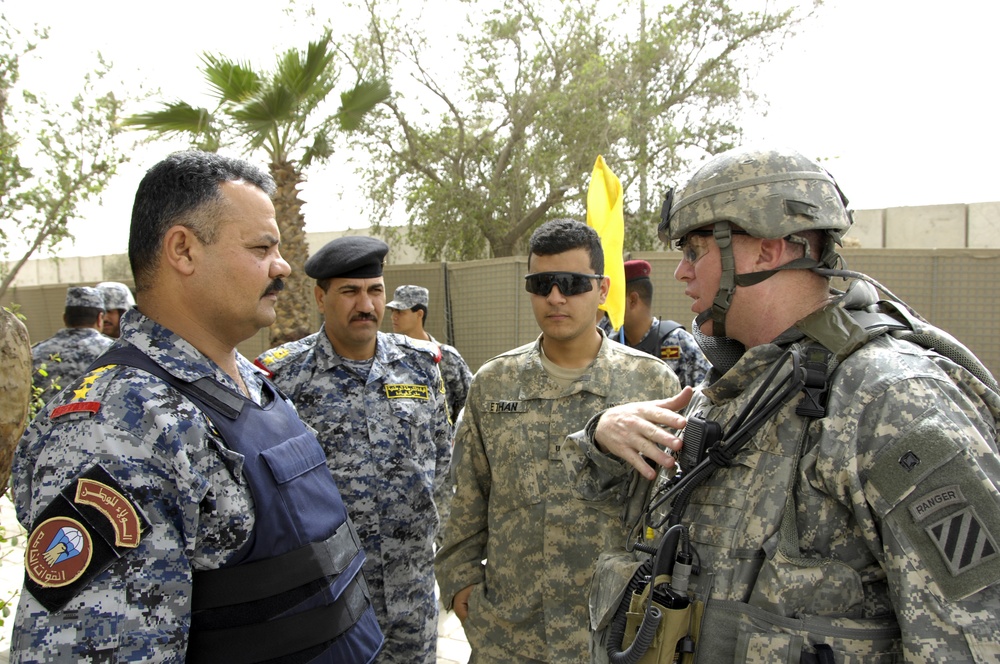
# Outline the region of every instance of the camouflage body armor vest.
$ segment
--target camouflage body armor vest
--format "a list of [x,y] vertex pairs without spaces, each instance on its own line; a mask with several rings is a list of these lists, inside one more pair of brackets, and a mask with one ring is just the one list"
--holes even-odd
[[[820,426],[815,419],[796,414],[798,399],[792,399],[741,449],[730,467],[717,469],[694,493],[684,519],[703,572],[691,578],[689,590],[698,612],[703,611],[694,662],[784,662],[800,664],[805,645],[836,643],[837,654],[850,655],[849,662],[895,661],[885,653],[901,653],[898,627],[887,597],[887,585],[880,567],[858,536],[856,567],[827,558],[804,557],[800,551],[794,494],[800,461],[811,427]],[[701,393],[687,411],[724,425],[741,410],[767,372],[769,361],[759,360],[731,373],[741,385],[717,383],[708,389],[716,403]]]

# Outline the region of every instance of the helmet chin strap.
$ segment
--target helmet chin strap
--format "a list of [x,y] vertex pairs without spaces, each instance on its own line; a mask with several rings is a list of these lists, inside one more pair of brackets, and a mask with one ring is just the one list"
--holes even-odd
[[729,221],[719,221],[713,225],[713,236],[720,250],[721,269],[720,284],[711,308],[698,315],[695,320],[699,326],[710,318],[713,322],[712,337],[727,337],[725,321],[737,286],[751,286],[764,281],[780,271],[792,269],[803,269],[819,272],[824,268],[835,268],[840,258],[834,249],[835,238],[830,238],[824,243],[822,259],[818,261],[810,257],[808,243],[796,236],[788,236],[787,240],[805,245],[805,256],[791,261],[774,269],[736,275],[735,257],[732,245],[732,231]]
[[735,258],[732,246],[732,235],[730,223],[726,221],[719,221],[713,225],[713,235],[716,243],[720,250],[721,267],[720,284],[711,308],[698,317],[700,318],[706,314],[704,320],[698,320],[699,325],[710,316],[713,323],[712,337],[726,337],[725,321],[736,287]]

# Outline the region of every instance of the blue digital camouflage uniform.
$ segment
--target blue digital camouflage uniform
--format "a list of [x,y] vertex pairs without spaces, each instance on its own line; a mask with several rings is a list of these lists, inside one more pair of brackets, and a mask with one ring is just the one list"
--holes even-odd
[[[46,390],[42,397],[45,400],[51,399],[58,391],[54,386],[62,388],[77,380],[93,361],[114,343],[114,339],[106,336],[94,328],[62,328],[51,337],[32,345],[33,379],[35,387]],[[46,376],[39,373],[43,366]]]
[[[453,346],[441,344],[429,334],[430,341],[440,349],[441,359],[439,366],[445,386],[449,414],[454,430],[457,426],[459,417],[466,400],[472,374],[463,358]],[[440,486],[435,495],[439,515],[440,525],[435,541],[435,546],[439,549],[443,541],[443,530],[450,514],[450,505],[455,487],[450,472],[446,479]]]
[[[684,519],[702,571],[690,581],[696,599],[709,600],[702,625],[696,662],[736,661],[752,663],[798,661],[803,648],[826,642],[838,662],[999,662],[1000,658],[1000,463],[995,439],[998,398],[954,363],[913,343],[882,334],[848,356],[832,374],[825,418],[813,419],[796,414],[799,397],[791,399],[739,450],[730,467],[718,468],[693,494]],[[793,328],[774,343],[753,347],[718,380],[700,389],[686,411],[727,425],[750,401],[785,348],[803,346],[803,333]],[[583,431],[572,437],[582,462],[577,491],[585,499],[616,504],[615,477],[626,481],[632,468],[599,453]],[[594,606],[595,623],[606,619],[606,607]],[[782,525],[781,515],[791,508],[797,517]],[[834,316],[839,305],[833,304],[819,316]]]
[[[665,360],[677,376],[682,386],[696,386],[701,383],[711,367],[693,336],[682,327],[674,327],[654,317],[651,326],[641,341],[631,346]],[[617,332],[612,338],[626,344],[623,329]]]
[[489,360],[474,376],[455,443],[454,471],[456,490],[436,567],[443,600],[449,608],[456,592],[475,583],[464,627],[477,662],[547,661],[577,664],[589,660],[588,591],[598,553],[623,544],[628,536],[617,509],[594,509],[573,497],[573,477],[561,451],[567,434],[583,426],[593,414],[618,403],[676,393],[679,383],[664,362],[605,338],[591,367],[566,390],[553,380],[542,366],[538,340]]
[[372,602],[387,643],[377,661],[433,664],[436,660],[437,614],[433,560],[433,539],[440,525],[433,494],[447,479],[451,455],[451,431],[435,346],[400,335],[378,332],[375,357],[367,380],[353,373],[335,352],[324,330],[265,352],[255,362],[273,375],[274,382],[296,405],[302,419],[316,429],[318,439],[327,452],[328,463],[366,550],[365,575],[372,592]]
[[[194,404],[158,379],[128,366],[95,371],[69,385],[38,414],[22,439],[15,458],[12,477],[13,497],[19,521],[30,531],[36,518],[84,469],[98,463],[123,487],[151,527],[140,543],[77,593],[62,610],[51,614],[27,590],[20,594],[11,650],[11,662],[38,663],[89,661],[142,662],[183,662],[187,646],[193,569],[215,569],[231,558],[245,543],[254,524],[254,506],[248,487],[233,478],[239,474],[238,463]],[[236,389],[232,379],[189,343],[132,309],[123,318],[121,340],[133,345],[184,381],[209,376]],[[241,376],[255,402],[261,399],[261,375],[249,361],[238,357]]]
[[453,423],[457,420],[460,410],[464,405],[472,378],[472,374],[467,364],[455,347],[440,343],[432,336],[428,334],[431,343],[435,344],[441,351],[441,360],[439,366],[445,386],[447,403],[450,417]]

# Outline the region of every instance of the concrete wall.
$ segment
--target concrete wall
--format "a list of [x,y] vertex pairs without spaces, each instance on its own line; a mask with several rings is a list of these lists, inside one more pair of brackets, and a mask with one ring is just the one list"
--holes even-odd
[[904,207],[854,211],[855,224],[847,236],[864,248],[915,249],[984,248],[1000,248],[1000,202]]

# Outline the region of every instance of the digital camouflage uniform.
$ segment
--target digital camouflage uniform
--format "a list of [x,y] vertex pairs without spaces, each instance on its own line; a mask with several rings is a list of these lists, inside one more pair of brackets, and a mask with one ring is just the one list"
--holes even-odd
[[[651,326],[640,342],[631,346],[665,360],[677,376],[682,386],[696,386],[701,383],[711,367],[693,336],[682,327],[675,327],[667,322],[654,317]],[[616,340],[626,343],[623,330],[615,335]]]
[[477,584],[470,597],[468,618],[463,625],[477,662],[546,661],[578,664],[589,659],[587,599],[595,562],[600,551],[621,546],[628,536],[617,508],[589,507],[574,497],[571,471],[565,464],[563,446],[567,434],[583,426],[594,413],[619,403],[676,393],[678,381],[666,365],[648,355],[605,339],[593,364],[569,389],[562,389],[542,367],[538,340],[487,361],[474,377],[455,444],[454,474],[456,487],[451,516],[444,533],[445,542],[435,561],[443,601],[450,606],[455,594],[469,585]]
[[[1000,662],[1000,494],[1000,462],[995,441],[997,398],[966,372],[934,352],[886,334],[876,337],[845,358],[832,375],[826,416],[815,420],[795,414],[798,394],[765,423],[736,455],[731,466],[717,469],[694,493],[683,519],[702,572],[690,579],[695,599],[708,599],[695,662],[798,662],[803,650],[825,642],[839,662]],[[794,328],[773,343],[750,348],[722,377],[699,391],[686,411],[721,423],[723,428],[745,408],[786,346],[803,347],[802,333]],[[616,504],[614,477],[629,478],[631,467],[598,453],[582,431],[573,437],[589,460],[577,486],[582,497]],[[836,303],[819,314],[824,320],[834,320]],[[796,518],[781,526],[784,510],[793,509]],[[596,623],[606,618],[605,607],[594,607]]]
[[457,420],[460,410],[464,405],[472,378],[472,374],[467,364],[455,347],[438,342],[434,337],[428,334],[431,343],[435,344],[441,351],[441,361],[439,366],[445,386],[447,403],[450,417],[453,423]]
[[[440,349],[441,359],[439,366],[445,386],[450,419],[454,430],[457,426],[459,417],[466,400],[472,378],[472,374],[463,358],[453,346],[441,344],[429,334],[430,341]],[[435,494],[441,526],[435,539],[435,546],[439,549],[443,541],[443,530],[450,514],[450,506],[455,486],[450,472]]]
[[[219,568],[244,545],[254,525],[254,505],[247,486],[234,480],[239,465],[207,420],[190,400],[151,375],[128,366],[95,371],[69,385],[36,416],[17,449],[12,477],[13,498],[19,520],[30,532],[37,517],[81,472],[97,463],[122,486],[151,527],[139,544],[78,592],[61,611],[50,613],[27,590],[20,594],[11,650],[11,662],[40,663],[80,661],[149,662],[183,662],[187,647],[193,570]],[[133,309],[123,317],[122,341],[132,344],[174,375],[189,381],[207,375],[236,389],[233,380],[192,345]],[[238,356],[240,373],[254,401],[261,399],[261,375],[248,361]],[[81,408],[87,404],[100,404],[96,414]]]
[[274,382],[296,405],[302,419],[313,427],[327,454],[328,464],[362,541],[367,557],[364,568],[378,619],[387,642],[377,661],[405,664],[433,664],[436,660],[437,614],[432,544],[440,523],[433,495],[448,477],[451,454],[451,432],[435,347],[399,334],[378,333],[374,360],[367,381],[353,373],[335,351],[324,329],[312,335],[265,352],[255,362],[272,374]]
[[[51,337],[39,342],[32,347],[33,379],[35,387],[46,390],[42,398],[46,400],[51,398],[59,391],[53,387],[63,388],[76,381],[97,357],[104,353],[115,341],[94,328],[62,328]],[[44,365],[47,377],[38,372]]]

